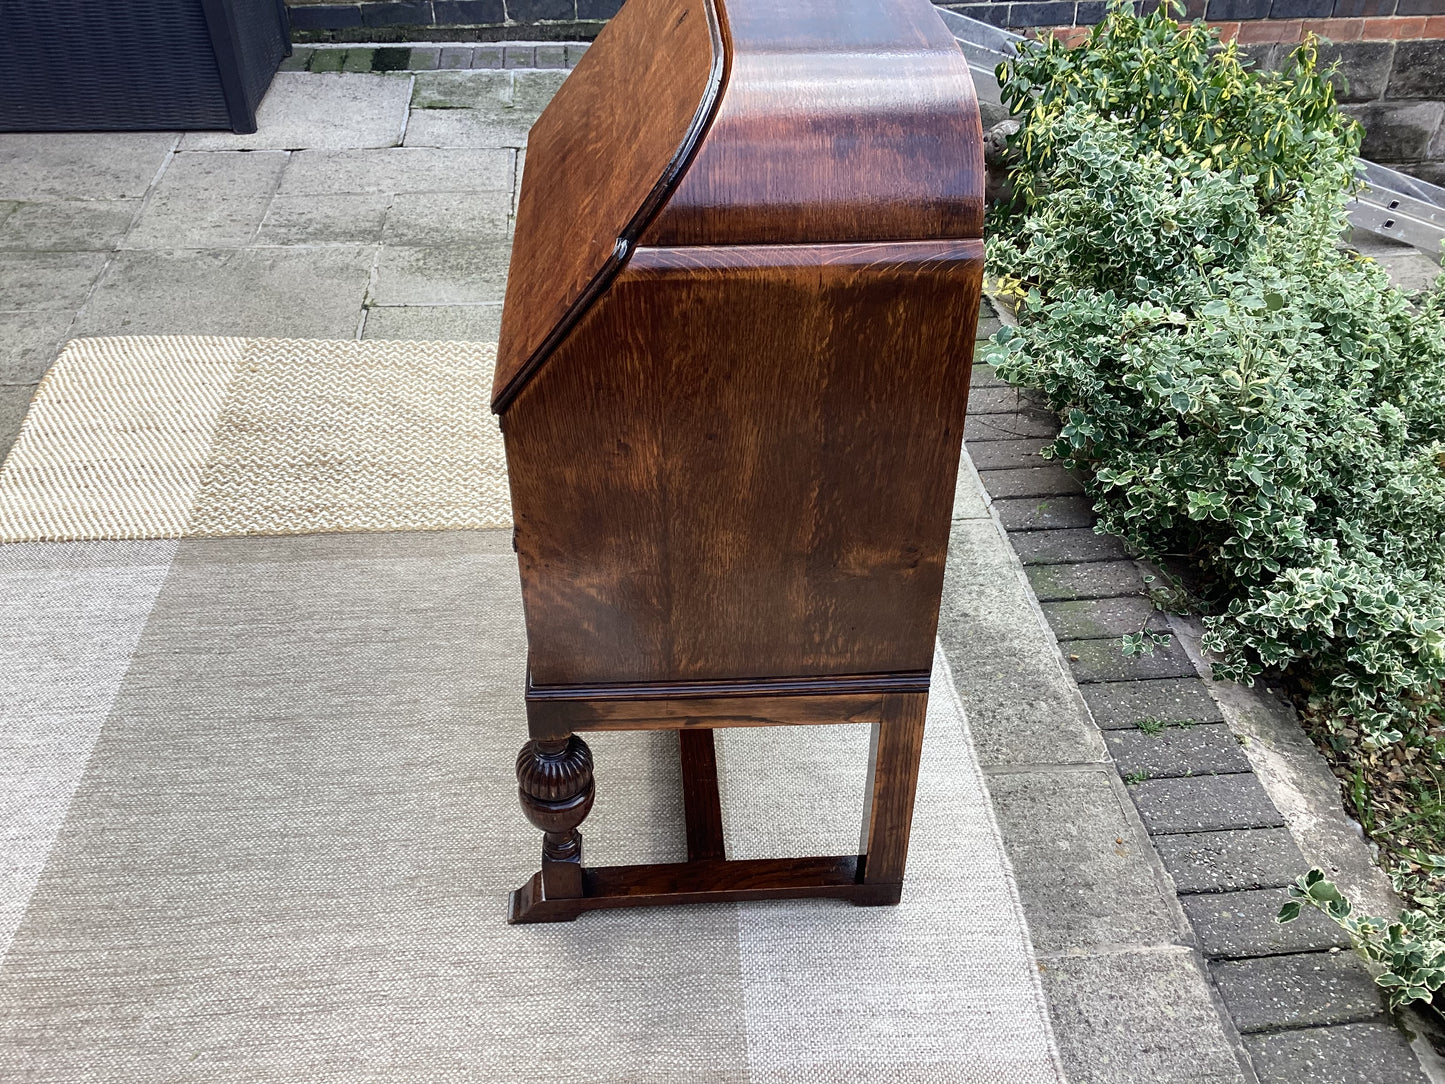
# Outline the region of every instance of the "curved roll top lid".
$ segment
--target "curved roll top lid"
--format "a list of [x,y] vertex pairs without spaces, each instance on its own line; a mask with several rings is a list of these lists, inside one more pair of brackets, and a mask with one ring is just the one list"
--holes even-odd
[[962,53],[927,0],[733,0],[725,5],[731,69],[716,115],[695,158],[640,242],[658,246],[851,242],[966,238],[982,236],[981,131],[972,81]]
[[493,393],[493,409],[505,407],[625,263],[632,246],[747,245],[950,239],[982,236],[982,138],[974,90],[966,61],[928,0],[717,0],[627,0],[533,127],[527,154]]

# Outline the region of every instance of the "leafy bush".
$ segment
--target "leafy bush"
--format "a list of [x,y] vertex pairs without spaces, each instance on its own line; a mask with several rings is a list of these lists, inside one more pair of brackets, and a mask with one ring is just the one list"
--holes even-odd
[[1445,982],[1445,921],[1436,909],[1420,909],[1402,912],[1394,923],[1381,918],[1355,916],[1350,902],[1319,869],[1313,869],[1289,887],[1290,901],[1284,904],[1277,918],[1282,924],[1296,920],[1305,906],[1325,914],[1348,933],[1354,946],[1367,959],[1382,966],[1374,981],[1386,991],[1390,1007],[1398,1009],[1417,1001],[1429,1002]]
[[[1339,249],[1359,128],[1334,112],[1329,77],[1306,42],[1284,75],[1257,74],[1199,23],[1183,29],[1160,13],[1139,20],[1117,2],[1085,46],[1068,52],[1052,42],[1028,48],[999,74],[1008,100],[1025,118],[1014,141],[1016,202],[995,209],[987,259],[1004,290],[1019,300],[1019,328],[1000,331],[985,355],[1005,380],[1041,389],[1066,423],[1048,453],[1083,473],[1101,525],[1149,557],[1191,563],[1217,676],[1249,682],[1268,670],[1292,676],[1362,819],[1397,865],[1392,880],[1416,906],[1394,922],[1353,916],[1349,903],[1317,869],[1298,881],[1280,920],[1315,906],[1345,927],[1363,954],[1385,968],[1380,980],[1395,1005],[1432,1000],[1445,981],[1445,801],[1418,797],[1445,769],[1445,285],[1412,299],[1392,287],[1377,265]],[[1142,634],[1123,640],[1126,654],[1145,650]]]
[[[1248,682],[1266,670],[1296,669],[1313,681],[1324,703],[1358,722],[1373,743],[1397,741],[1407,730],[1422,742],[1445,685],[1445,335],[1445,289],[1411,303],[1375,264],[1339,251],[1347,176],[1328,163],[1354,136],[1303,114],[1278,120],[1288,132],[1310,131],[1313,147],[1334,141],[1324,167],[1268,185],[1295,184],[1294,195],[1267,211],[1256,179],[1239,166],[1211,169],[1198,154],[1139,150],[1138,118],[1102,116],[1090,102],[1076,101],[1056,109],[1030,111],[1020,135],[1035,138],[1030,210],[989,241],[989,265],[1021,293],[1020,328],[1000,331],[986,357],[1006,380],[1042,389],[1066,422],[1051,454],[1084,472],[1103,527],[1152,557],[1185,558],[1201,573],[1201,598],[1217,676]],[[1326,96],[1311,68],[1291,80],[1243,73],[1244,98],[1286,103]],[[1123,60],[1094,62],[1107,74],[1133,65],[1158,34],[1125,32],[1130,18],[1116,6],[1098,40],[1131,43]],[[1011,86],[1057,50],[1052,44],[1019,59]],[[1176,79],[1175,114],[1193,91]]]
[[1313,37],[1293,51],[1283,74],[1254,72],[1233,41],[1221,46],[1218,33],[1199,21],[1181,27],[1163,6],[1144,18],[1136,18],[1127,0],[1112,0],[1106,14],[1082,45],[1068,49],[1052,37],[998,68],[1003,102],[1025,119],[1015,144],[1022,157],[1014,175],[1014,192],[1030,205],[1066,147],[1066,134],[1051,123],[1078,104],[1101,117],[1128,122],[1122,130],[1138,155],[1154,152],[1197,172],[1228,172],[1251,179],[1260,206],[1269,213],[1314,181],[1338,182],[1350,174],[1360,138],[1359,127],[1336,112],[1331,70],[1320,71]]

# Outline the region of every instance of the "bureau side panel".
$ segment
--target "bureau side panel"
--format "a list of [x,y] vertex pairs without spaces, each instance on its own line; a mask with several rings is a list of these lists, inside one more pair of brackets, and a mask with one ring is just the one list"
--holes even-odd
[[931,662],[963,425],[982,262],[980,241],[642,250],[515,401],[504,418],[533,681],[537,685],[734,679],[927,671]]

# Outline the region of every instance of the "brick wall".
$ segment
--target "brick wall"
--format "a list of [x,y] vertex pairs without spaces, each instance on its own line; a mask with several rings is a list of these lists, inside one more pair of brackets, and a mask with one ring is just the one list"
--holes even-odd
[[[1227,37],[1237,38],[1263,67],[1276,67],[1306,32],[1331,40],[1322,51],[1327,60],[1339,59],[1344,77],[1339,87],[1344,108],[1366,126],[1365,158],[1408,171],[1432,182],[1445,184],[1445,0],[1187,0],[1189,18],[1205,17]],[[348,4],[328,0],[287,0],[297,41],[590,41],[620,6],[622,0],[362,0]],[[1104,16],[1105,0],[1019,0],[1015,2],[941,3],[948,9],[1016,32],[1053,33],[1068,40],[1081,37]]]
[[[1235,38],[1263,69],[1280,68],[1296,43],[1309,33],[1328,40],[1320,49],[1322,62],[1341,64],[1336,88],[1343,110],[1361,121],[1366,131],[1362,154],[1366,159],[1396,168],[1436,184],[1445,184],[1445,14],[1393,15],[1318,18],[1210,20],[1226,39]],[[1322,0],[1271,0],[1240,0],[1225,0],[1226,9],[1295,9],[1327,7]],[[1051,33],[1071,43],[1088,34],[1087,25],[1063,24],[1051,28],[1035,27],[1011,28],[1031,34]],[[1398,0],[1400,7],[1445,9],[1445,0]],[[1334,10],[1380,6],[1379,0],[1334,0]],[[980,5],[947,5],[958,12]],[[1091,0],[1078,0],[1077,9],[1081,12]],[[1209,0],[1211,15],[1220,0]]]
[[286,0],[296,41],[359,41],[382,42],[407,41],[590,41],[607,21],[620,8],[621,0],[369,0],[342,4],[332,0]]

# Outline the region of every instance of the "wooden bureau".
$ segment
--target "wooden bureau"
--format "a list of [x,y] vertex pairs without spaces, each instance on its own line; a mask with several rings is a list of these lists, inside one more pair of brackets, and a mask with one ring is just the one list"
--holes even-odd
[[[531,130],[493,391],[507,452],[528,638],[527,741],[517,762],[522,807],[544,836],[542,870],[512,896],[512,922],[564,920],[598,907],[819,896],[876,904],[897,902],[901,892],[964,419],[982,269],[982,139],[968,64],[927,0],[627,0]],[[711,731],[716,727],[870,722],[875,736],[860,853],[804,859],[726,860]],[[592,758],[580,731],[665,728],[679,731],[690,861],[659,866],[583,867],[579,826],[593,802]]]

